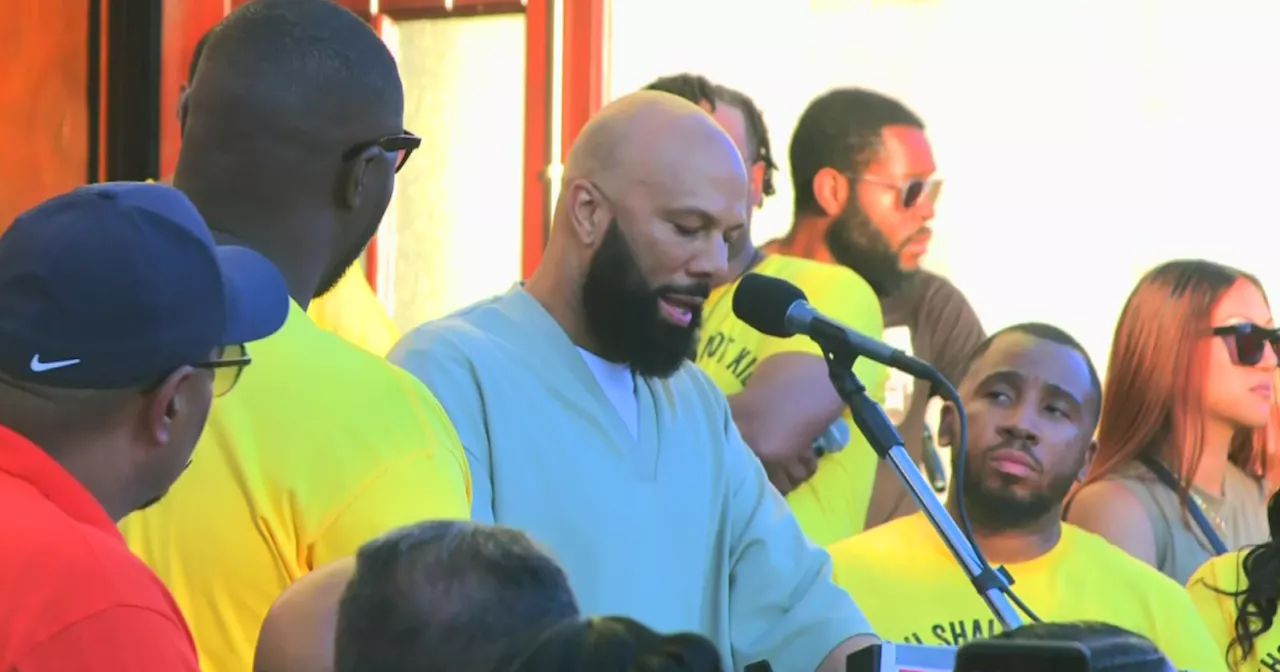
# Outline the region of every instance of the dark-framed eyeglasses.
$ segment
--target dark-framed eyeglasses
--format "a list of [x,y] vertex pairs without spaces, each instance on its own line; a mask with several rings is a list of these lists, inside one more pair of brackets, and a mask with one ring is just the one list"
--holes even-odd
[[940,194],[943,181],[939,179],[930,179],[926,180],[915,178],[908,179],[904,182],[897,182],[869,176],[862,176],[861,180],[868,183],[897,190],[899,197],[899,205],[905,210],[910,210],[926,199],[931,204],[935,204]]
[[412,153],[421,145],[421,138],[406,130],[401,133],[382,137],[377,139],[357,144],[346,151],[342,156],[343,163],[354,159],[367,149],[375,146],[389,154],[395,155],[395,172],[399,172],[407,162]]
[[230,392],[235,386],[244,370],[252,361],[244,344],[222,346],[215,358],[209,361],[193,364],[193,367],[211,371],[214,375],[214,384],[213,391],[215,396],[220,397]]
[[1232,362],[1240,366],[1255,366],[1261,362],[1268,346],[1280,359],[1280,330],[1246,322],[1212,328],[1212,333],[1224,339]]
[[[244,369],[252,361],[244,344],[221,347],[212,359],[191,364],[193,368],[211,371],[214,375],[213,392],[215,397],[224,396],[234,388]],[[171,372],[161,377],[153,383],[143,388],[143,393],[153,392],[160,387],[169,376]]]

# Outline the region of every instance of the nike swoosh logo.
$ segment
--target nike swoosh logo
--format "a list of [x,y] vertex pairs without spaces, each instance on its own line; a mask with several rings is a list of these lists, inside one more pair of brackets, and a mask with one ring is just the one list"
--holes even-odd
[[40,361],[40,357],[38,354],[33,356],[30,365],[31,370],[38,373],[68,367],[80,363],[81,359],[72,359],[44,362]]

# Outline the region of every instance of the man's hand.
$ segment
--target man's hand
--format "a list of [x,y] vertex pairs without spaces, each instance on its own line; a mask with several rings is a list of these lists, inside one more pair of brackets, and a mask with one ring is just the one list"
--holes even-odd
[[797,352],[772,355],[758,364],[745,389],[729,398],[734,419],[744,439],[763,464],[771,482],[781,494],[786,495],[815,474],[819,462],[813,447],[814,439],[822,434],[842,413],[844,405],[829,382],[826,361],[819,356]]
[[800,445],[798,450],[778,451],[782,454],[769,454],[763,451],[755,451],[762,462],[770,481],[779,492],[784,496],[817,473],[818,461],[811,444]]

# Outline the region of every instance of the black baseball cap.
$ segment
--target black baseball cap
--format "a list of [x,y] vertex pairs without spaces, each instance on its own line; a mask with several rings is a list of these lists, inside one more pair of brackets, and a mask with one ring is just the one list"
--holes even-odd
[[278,331],[287,317],[290,304],[286,283],[271,261],[246,247],[216,245],[204,220],[189,199],[178,189],[154,183],[114,182],[86,186],[51,199],[18,216],[0,239],[0,374],[45,386],[76,389],[123,389],[151,384],[181,366],[207,362],[216,348],[256,341]]

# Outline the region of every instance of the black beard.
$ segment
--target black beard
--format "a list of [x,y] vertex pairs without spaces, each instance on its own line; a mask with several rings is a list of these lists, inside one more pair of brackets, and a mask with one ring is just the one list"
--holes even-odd
[[349,269],[358,262],[376,233],[380,222],[376,222],[367,234],[361,237],[359,245],[336,258],[337,263],[330,266],[326,269],[317,286],[317,290],[313,295],[313,300],[318,299],[329,293],[340,281]]
[[980,529],[994,532],[1029,528],[1041,520],[1064,502],[1074,484],[1083,462],[1067,472],[1052,475],[1046,489],[1027,495],[1021,495],[1000,486],[990,487],[983,479],[984,463],[967,460],[963,482],[965,508],[974,526]]
[[851,198],[842,212],[833,220],[825,236],[825,242],[832,257],[839,264],[849,268],[864,278],[881,298],[891,296],[902,290],[916,276],[916,272],[902,270],[900,262],[900,251],[893,250],[884,236],[875,226],[856,201]]
[[615,218],[610,224],[600,247],[589,264],[583,289],[583,300],[586,322],[600,350],[597,354],[609,361],[625,363],[643,377],[669,378],[688,360],[688,355],[696,349],[701,310],[694,310],[690,324],[682,328],[662,319],[659,301],[662,296],[672,294],[706,298],[710,292],[710,283],[701,283],[680,287],[668,285],[653,288],[645,278]]

